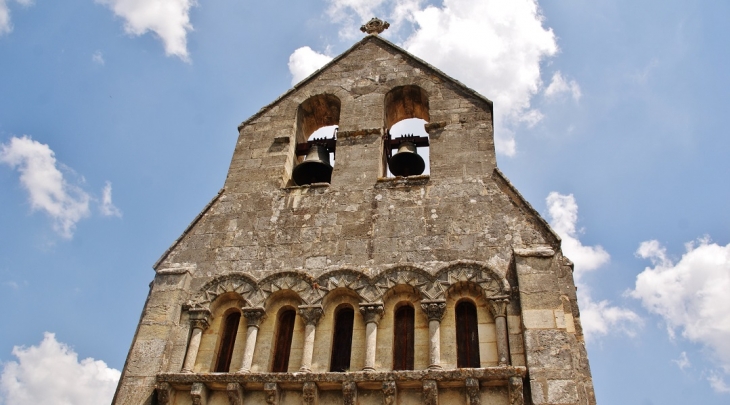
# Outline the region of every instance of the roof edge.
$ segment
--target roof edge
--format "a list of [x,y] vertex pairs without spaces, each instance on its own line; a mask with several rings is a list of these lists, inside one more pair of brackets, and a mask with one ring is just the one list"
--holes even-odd
[[186,228],[183,232],[170,246],[153,265],[152,267],[156,272],[160,265],[168,256],[172,251],[192,229],[202,217],[206,213],[208,212],[214,203],[218,200],[225,190],[225,186],[218,191],[218,192],[196,217],[192,221]]
[[502,182],[504,186],[508,188],[513,195],[520,200],[519,202],[526,208],[528,212],[532,213],[538,220],[548,231],[555,239],[555,248],[562,251],[561,246],[562,240],[560,236],[555,232],[547,221],[540,214],[524,197],[509,180],[499,168],[495,166],[494,172]]

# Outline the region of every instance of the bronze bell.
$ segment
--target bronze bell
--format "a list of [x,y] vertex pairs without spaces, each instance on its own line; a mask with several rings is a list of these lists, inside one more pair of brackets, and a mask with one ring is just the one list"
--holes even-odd
[[305,160],[294,168],[292,174],[292,178],[296,184],[300,186],[314,183],[331,182],[331,177],[333,168],[330,164],[329,156],[329,152],[325,146],[313,144],[310,148],[306,156]]
[[425,163],[422,157],[416,153],[417,147],[413,142],[404,141],[399,144],[398,152],[391,157],[388,162],[390,171],[394,176],[406,176],[419,175],[423,173],[425,169]]

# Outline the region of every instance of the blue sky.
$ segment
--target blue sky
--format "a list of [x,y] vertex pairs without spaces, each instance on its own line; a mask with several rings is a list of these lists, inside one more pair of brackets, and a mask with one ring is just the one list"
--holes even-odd
[[[0,0],[0,305],[6,309],[0,340],[0,403],[52,402],[51,397],[81,404],[107,402],[123,365],[153,274],[151,266],[222,186],[237,137],[237,125],[287,90],[295,82],[360,39],[359,26],[375,14],[392,22],[385,36],[495,101],[499,167],[563,237],[565,253],[575,261],[589,354],[598,401],[602,404],[730,403],[730,162],[730,139],[725,121],[730,110],[729,2],[543,0],[537,10],[533,1],[477,0],[418,1],[414,0],[283,2],[160,0],[167,12],[157,13],[144,2],[125,0]],[[56,365],[55,374],[71,381],[91,375],[89,386],[48,382],[39,377],[41,357]]]

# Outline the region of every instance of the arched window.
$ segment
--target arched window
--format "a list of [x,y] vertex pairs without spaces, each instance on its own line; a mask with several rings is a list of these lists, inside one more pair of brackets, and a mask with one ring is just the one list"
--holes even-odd
[[223,331],[214,372],[229,372],[231,360],[233,353],[233,349],[235,342],[241,315],[240,312],[235,311],[226,316],[225,320],[223,322]]
[[287,372],[288,370],[289,359],[290,353],[296,313],[294,309],[286,309],[279,314],[278,327],[275,344],[274,358],[271,372]]
[[333,342],[331,359],[330,364],[330,371],[337,372],[341,372],[348,371],[350,367],[350,363],[352,340],[354,313],[353,308],[346,306],[337,310],[335,317],[335,321]]
[[457,355],[457,367],[462,368],[480,368],[479,342],[477,320],[477,313],[475,305],[468,301],[461,301],[456,306],[456,333]]
[[393,363],[393,370],[413,370],[414,366],[414,308],[409,305],[404,305],[395,310],[394,323],[394,340]]
[[297,114],[296,139],[294,166],[292,172],[292,183],[300,186],[313,183],[330,182],[334,163],[334,155],[336,151],[336,134],[339,122],[341,101],[333,94],[321,94],[313,96],[306,100],[299,106]]

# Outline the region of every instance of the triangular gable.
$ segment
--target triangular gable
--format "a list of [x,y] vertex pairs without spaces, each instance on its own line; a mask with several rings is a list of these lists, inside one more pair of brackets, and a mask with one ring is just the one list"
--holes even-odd
[[492,108],[493,102],[477,92],[428,63],[389,41],[377,35],[369,35],[364,38],[326,64],[298,83],[269,104],[263,107],[256,113],[241,123],[238,127],[239,133],[241,129],[273,107],[288,96],[300,88],[313,80],[323,72],[357,49],[362,45],[371,41],[377,41],[381,44],[394,50],[409,59],[423,66],[423,69],[429,71],[439,77],[443,80],[452,84],[469,94],[486,103]]

